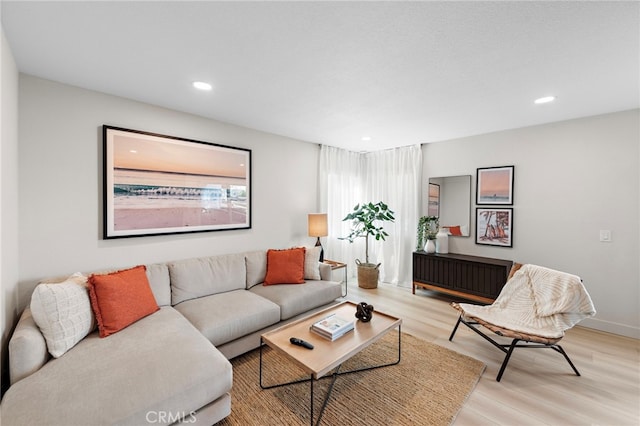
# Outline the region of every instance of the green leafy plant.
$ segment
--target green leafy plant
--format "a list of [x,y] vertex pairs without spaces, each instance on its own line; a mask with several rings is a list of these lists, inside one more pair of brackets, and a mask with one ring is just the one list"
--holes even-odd
[[384,240],[389,235],[378,222],[395,221],[394,213],[386,204],[381,201],[375,204],[370,202],[361,205],[357,204],[352,211],[342,221],[352,221],[352,228],[349,235],[338,239],[347,240],[352,244],[356,238],[365,237],[365,262],[369,264],[369,256],[368,252],[369,244],[369,236],[373,237],[377,240]]
[[416,249],[417,251],[422,250],[427,240],[431,240],[435,239],[439,229],[439,218],[436,216],[423,216],[418,220],[417,235],[417,244]]

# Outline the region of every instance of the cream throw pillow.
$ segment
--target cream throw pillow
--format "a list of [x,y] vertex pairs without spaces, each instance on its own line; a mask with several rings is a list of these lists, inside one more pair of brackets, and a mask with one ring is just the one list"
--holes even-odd
[[75,273],[62,283],[42,283],[37,286],[32,294],[30,306],[34,320],[45,338],[48,350],[53,357],[57,358],[61,356],[74,346],[95,328],[95,318],[91,306],[86,282],[87,278],[79,273]]
[[322,246],[315,246],[313,247],[306,247],[305,254],[304,274],[304,278],[310,280],[321,280],[319,265],[319,259]]

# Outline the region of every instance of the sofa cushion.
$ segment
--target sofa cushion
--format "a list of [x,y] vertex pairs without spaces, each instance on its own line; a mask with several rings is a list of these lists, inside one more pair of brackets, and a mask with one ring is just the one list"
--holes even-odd
[[243,254],[231,254],[202,258],[196,258],[173,262],[169,263],[169,271],[170,275],[172,304],[175,305],[184,301],[214,294],[246,288],[246,275],[245,258]]
[[38,371],[9,388],[2,401],[2,422],[13,425],[68,425],[103,424],[136,425],[149,424],[148,413],[184,413],[188,421],[190,413],[225,395],[232,387],[232,371],[230,362],[216,349],[181,315],[172,307],[165,307],[106,339],[99,338],[97,332],[92,333],[62,357],[52,360]]
[[174,307],[182,314],[214,345],[220,345],[234,340],[273,324],[277,323],[280,319],[280,309],[278,305],[249,291],[242,289],[191,300],[180,303]]
[[163,263],[159,263],[155,264],[146,265],[146,272],[151,289],[157,302],[158,306],[171,306],[171,293],[169,272],[167,264]]
[[46,340],[49,353],[56,358],[61,356],[91,332],[95,329],[96,321],[92,310],[85,277],[78,273],[71,276],[68,281],[53,284],[47,283],[38,284],[32,294],[30,306],[33,317],[35,321]]
[[266,250],[259,250],[245,253],[246,273],[246,288],[248,289],[263,282],[266,275],[267,261]]
[[89,277],[89,290],[92,308],[94,310],[100,333],[100,337],[106,337],[119,331],[142,318],[160,309],[150,288],[145,265],[102,275],[94,274]]
[[342,291],[340,283],[329,281],[307,281],[305,284],[292,286],[292,285],[255,286],[248,291],[265,298],[275,303],[280,306],[280,311],[281,319],[285,320],[304,312],[331,302],[340,297]]
[[267,270],[263,285],[284,284],[300,284],[305,282],[304,277],[305,247],[299,247],[282,250],[274,250],[272,249],[267,251]]

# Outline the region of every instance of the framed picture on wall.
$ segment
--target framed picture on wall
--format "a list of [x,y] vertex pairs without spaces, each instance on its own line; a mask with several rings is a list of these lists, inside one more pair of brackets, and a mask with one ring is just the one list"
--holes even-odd
[[481,205],[513,205],[514,171],[514,166],[500,166],[502,167],[477,168],[476,191],[477,197],[476,204]]
[[251,150],[104,125],[103,130],[103,181],[104,239],[142,236],[251,228]]
[[440,185],[432,183],[429,183],[428,190],[428,211],[427,216],[434,216],[439,217],[440,203]]
[[476,208],[476,244],[490,245],[494,246],[513,247],[513,208]]

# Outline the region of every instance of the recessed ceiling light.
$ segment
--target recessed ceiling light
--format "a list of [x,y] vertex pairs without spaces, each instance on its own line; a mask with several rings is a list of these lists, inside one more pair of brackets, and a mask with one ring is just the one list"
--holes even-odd
[[208,91],[212,90],[212,85],[208,83],[200,81],[196,81],[194,82],[193,83],[193,87],[200,90]]
[[552,102],[557,98],[554,96],[545,96],[547,97],[542,97],[535,100],[534,103],[537,104],[542,104]]
[[364,136],[360,139],[363,141],[370,141],[373,139],[369,136]]

